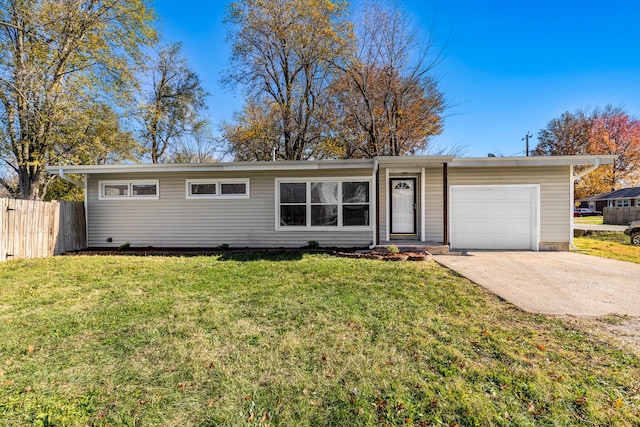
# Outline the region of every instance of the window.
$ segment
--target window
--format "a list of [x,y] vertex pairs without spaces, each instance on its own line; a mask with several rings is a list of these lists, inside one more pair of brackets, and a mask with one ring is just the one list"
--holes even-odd
[[338,226],[338,182],[311,182],[311,226]]
[[278,214],[278,223],[277,228],[298,227],[306,227],[323,228],[328,230],[339,227],[370,227],[370,197],[369,192],[370,182],[365,180],[351,181],[333,181],[316,179],[307,181],[287,180],[277,180]]
[[628,199],[623,199],[621,200],[616,200],[616,207],[629,207],[630,205],[630,200]]
[[201,179],[197,180],[186,180],[186,199],[201,199],[224,198],[249,198],[249,179]]
[[136,180],[132,181],[99,181],[99,199],[120,199],[124,200],[131,199],[159,199],[159,180]]

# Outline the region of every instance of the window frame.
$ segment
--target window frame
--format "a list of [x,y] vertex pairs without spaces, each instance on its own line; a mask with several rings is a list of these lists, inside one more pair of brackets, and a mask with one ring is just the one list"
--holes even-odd
[[[160,197],[160,188],[159,179],[140,179],[136,180],[98,180],[98,200],[158,200]],[[105,192],[105,186],[110,185],[128,185],[128,194],[126,195],[107,196]],[[136,185],[155,185],[156,189],[156,193],[153,195],[133,195],[133,187]]]
[[614,207],[631,207],[631,200],[629,199],[616,199]]
[[[275,179],[275,227],[276,231],[372,231],[372,210],[374,194],[373,193],[373,184],[371,176],[355,176],[353,177],[308,177],[303,178],[295,177],[287,178],[279,177]],[[337,183],[338,200],[337,201],[337,225],[311,225],[311,211],[312,206],[318,206],[323,204],[311,202],[311,192],[312,184],[326,182]],[[304,183],[306,186],[306,200],[304,204],[306,209],[306,225],[283,225],[281,222],[281,208],[280,185],[284,183]],[[343,183],[349,182],[364,182],[368,183],[368,202],[358,203],[352,202],[344,203],[342,199],[343,187]],[[343,207],[351,205],[368,205],[369,211],[368,225],[344,225],[343,216]],[[284,205],[290,205],[290,203],[284,203]]]
[[[196,200],[227,199],[246,199],[250,198],[250,178],[239,178],[235,179],[231,178],[219,179],[204,178],[200,179],[185,179],[185,198],[189,200]],[[211,194],[193,195],[191,192],[191,184],[215,184],[216,188],[216,194]],[[222,184],[245,184],[245,193],[239,194],[222,194]]]

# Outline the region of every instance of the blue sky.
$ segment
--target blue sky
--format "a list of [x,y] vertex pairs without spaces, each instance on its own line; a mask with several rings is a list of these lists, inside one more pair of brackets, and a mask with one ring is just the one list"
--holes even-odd
[[[431,28],[439,46],[446,47],[446,57],[435,71],[440,80],[440,88],[452,106],[447,113],[444,130],[433,142],[440,146],[467,146],[465,155],[483,157],[490,153],[507,156],[524,155],[525,143],[521,140],[529,130],[534,136],[530,144],[535,147],[537,132],[551,120],[564,112],[612,105],[621,107],[633,116],[640,117],[640,0],[563,0],[509,1],[487,0],[398,0],[400,4],[415,22],[426,28]],[[154,4],[165,41],[170,42],[180,41],[192,67],[200,76],[211,95],[209,113],[215,128],[221,120],[230,120],[233,112],[242,109],[243,97],[221,86],[219,80],[228,64],[230,46],[226,41],[227,29],[223,23],[226,0],[156,0]]]

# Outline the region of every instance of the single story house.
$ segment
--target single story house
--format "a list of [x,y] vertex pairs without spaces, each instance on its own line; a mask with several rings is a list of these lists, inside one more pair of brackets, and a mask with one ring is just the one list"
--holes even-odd
[[[212,248],[218,246],[265,248],[306,246],[312,240],[326,247],[359,247],[390,244],[439,244],[455,249],[545,250],[568,250],[572,241],[573,181],[602,164],[611,164],[616,156],[580,156],[457,158],[453,156],[407,156],[366,159],[186,164],[129,164],[86,166],[48,166],[47,171],[67,179],[69,174],[81,174],[84,179],[88,247],[117,247],[127,242],[133,247],[167,247]],[[572,169],[577,165],[589,167],[577,176]]]
[[587,207],[595,210],[602,211],[604,207],[629,207],[640,206],[640,187],[634,187],[630,188],[626,188],[582,199],[579,200],[581,207]]

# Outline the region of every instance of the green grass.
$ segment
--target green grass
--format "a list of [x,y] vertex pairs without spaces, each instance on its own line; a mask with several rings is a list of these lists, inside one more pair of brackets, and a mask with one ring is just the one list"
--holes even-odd
[[574,217],[573,219],[575,224],[585,224],[598,225],[602,225],[603,223],[603,216],[591,216],[589,217]]
[[640,356],[578,330],[559,319],[524,313],[435,263],[390,263],[315,255],[227,255],[223,257],[68,257],[3,263],[0,270],[0,426],[128,425],[132,426],[281,425],[285,426],[444,425],[640,425]]
[[621,232],[594,232],[581,238],[574,238],[574,244],[579,251],[586,254],[636,263],[640,263],[640,247],[631,245],[629,236]]

